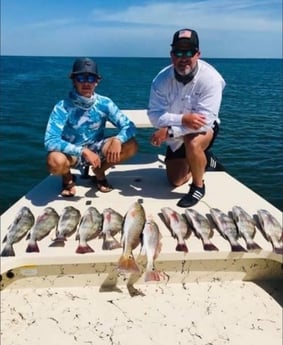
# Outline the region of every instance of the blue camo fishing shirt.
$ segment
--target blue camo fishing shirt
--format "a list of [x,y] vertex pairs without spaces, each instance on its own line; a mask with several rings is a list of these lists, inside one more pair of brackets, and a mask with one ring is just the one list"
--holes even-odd
[[80,156],[83,148],[99,141],[105,138],[105,128],[107,120],[113,124],[119,131],[116,136],[123,144],[125,142],[136,135],[136,128],[133,122],[124,114],[121,111],[113,101],[109,98],[98,94],[94,94],[94,103],[88,110],[84,109],[75,105],[70,98],[59,101],[54,107],[51,113],[47,124],[44,141],[45,148],[48,152],[55,151],[63,152],[72,156]]

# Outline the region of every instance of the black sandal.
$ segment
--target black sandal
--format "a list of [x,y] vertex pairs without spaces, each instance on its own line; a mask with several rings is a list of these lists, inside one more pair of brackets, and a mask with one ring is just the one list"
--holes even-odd
[[64,197],[71,197],[75,196],[75,192],[71,192],[71,190],[75,187],[76,177],[75,175],[71,174],[70,173],[71,178],[69,182],[67,183],[62,182],[62,187],[61,196]]

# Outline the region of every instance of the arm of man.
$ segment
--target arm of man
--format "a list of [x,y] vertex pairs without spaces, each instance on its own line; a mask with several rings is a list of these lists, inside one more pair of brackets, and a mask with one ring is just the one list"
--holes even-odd
[[110,121],[119,131],[115,137],[123,144],[136,135],[136,127],[134,123],[120,110],[114,102],[109,99],[108,102],[108,121]]
[[68,114],[63,105],[63,100],[56,105],[50,115],[47,125],[44,139],[44,143],[45,147],[48,152],[55,151],[62,152],[71,156],[80,156],[83,148],[84,147],[75,145],[63,139],[62,140],[62,135],[65,124],[67,120]]

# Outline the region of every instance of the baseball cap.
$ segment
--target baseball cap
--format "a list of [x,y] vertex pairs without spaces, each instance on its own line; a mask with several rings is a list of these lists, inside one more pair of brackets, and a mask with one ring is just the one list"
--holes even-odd
[[83,73],[87,73],[92,74],[96,76],[100,79],[101,79],[101,77],[98,73],[98,70],[96,62],[89,58],[77,58],[74,62],[73,64],[72,71],[70,75],[71,79],[73,75],[75,75]]
[[197,51],[199,50],[199,41],[197,32],[193,30],[185,28],[185,29],[178,30],[174,35],[173,38],[171,46],[175,49],[193,49]]

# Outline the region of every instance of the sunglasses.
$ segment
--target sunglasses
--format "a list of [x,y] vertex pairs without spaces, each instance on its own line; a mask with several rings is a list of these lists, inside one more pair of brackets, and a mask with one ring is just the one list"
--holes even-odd
[[173,50],[172,52],[174,55],[175,56],[179,58],[184,57],[193,57],[196,53],[196,51],[194,50]]
[[74,80],[79,83],[93,83],[97,82],[97,78],[96,76],[91,74],[87,75],[86,75],[79,74],[74,76]]

